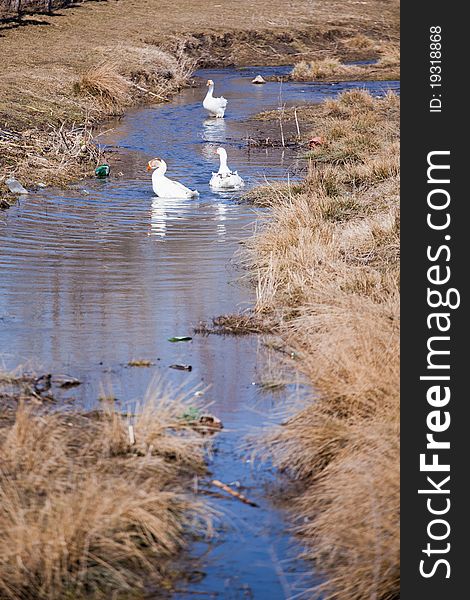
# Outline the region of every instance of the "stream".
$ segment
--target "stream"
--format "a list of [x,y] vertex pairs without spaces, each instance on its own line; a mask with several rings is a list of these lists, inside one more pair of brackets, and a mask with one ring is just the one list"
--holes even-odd
[[[299,549],[296,541],[287,533],[282,511],[274,506],[266,491],[277,477],[269,465],[253,465],[239,447],[249,432],[276,418],[273,414],[282,404],[287,390],[280,394],[263,386],[272,357],[259,336],[194,335],[193,327],[218,315],[239,311],[254,304],[254,289],[245,284],[235,256],[241,241],[252,233],[257,212],[239,200],[240,193],[213,193],[207,185],[212,171],[218,169],[217,145],[222,143],[229,153],[229,165],[244,177],[248,189],[255,184],[300,177],[305,164],[290,148],[247,148],[246,137],[256,135],[257,123],[247,118],[263,110],[321,100],[357,86],[378,94],[399,89],[399,82],[295,83],[252,85],[254,75],[285,75],[289,67],[201,70],[195,76],[215,80],[215,96],[224,95],[229,101],[225,120],[208,119],[201,105],[206,87],[184,89],[171,103],[131,111],[121,120],[110,124],[98,140],[113,151],[111,177],[81,181],[67,190],[43,189],[19,200],[9,211],[0,213],[0,365],[7,370],[22,365],[29,371],[69,374],[83,383],[64,394],[64,401],[94,409],[102,391],[128,403],[142,396],[154,379],[161,378],[188,389],[199,384],[208,389],[204,396],[213,403],[209,410],[224,422],[224,431],[217,436],[209,467],[212,477],[240,488],[259,508],[251,507],[229,497],[210,499],[213,506],[221,514],[215,539],[193,543],[187,579],[171,597],[179,600],[195,597],[282,599],[301,595],[313,582],[305,574],[309,569],[295,556]],[[200,191],[198,199],[168,201],[154,198],[146,162],[157,155],[167,160],[168,176]],[[154,363],[147,369],[127,366],[132,359],[145,359]],[[174,362],[192,365],[191,373],[168,368]],[[170,343],[170,336],[193,336],[190,342]],[[293,376],[287,387],[290,395],[299,389]]]

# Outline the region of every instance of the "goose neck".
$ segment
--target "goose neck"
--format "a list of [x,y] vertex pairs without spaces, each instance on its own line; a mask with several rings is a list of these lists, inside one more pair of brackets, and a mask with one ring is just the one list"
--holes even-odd
[[225,151],[221,150],[219,153],[220,163],[220,170],[227,170],[227,154]]
[[166,173],[167,167],[166,163],[163,161],[162,160],[160,164],[158,167],[154,172],[154,176],[157,177],[162,176]]

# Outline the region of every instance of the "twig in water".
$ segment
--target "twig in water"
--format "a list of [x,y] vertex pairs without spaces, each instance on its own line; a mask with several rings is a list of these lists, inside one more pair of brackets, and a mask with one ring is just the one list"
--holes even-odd
[[251,506],[256,507],[260,506],[254,502],[250,501],[247,497],[240,493],[234,490],[229,486],[218,480],[211,480],[211,484],[223,490],[232,496],[238,499],[242,502]]

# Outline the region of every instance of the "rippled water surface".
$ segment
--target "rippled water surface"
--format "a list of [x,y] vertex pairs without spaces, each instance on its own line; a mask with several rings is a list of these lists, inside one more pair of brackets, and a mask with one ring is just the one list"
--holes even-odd
[[[200,104],[206,88],[185,89],[171,104],[132,111],[100,139],[114,151],[112,176],[105,180],[86,180],[64,191],[46,189],[21,199],[15,207],[0,215],[0,316],[1,360],[7,369],[22,363],[41,372],[66,373],[82,379],[83,384],[69,393],[76,403],[94,407],[102,386],[124,402],[141,396],[153,378],[162,376],[184,386],[201,383],[211,386],[206,396],[215,402],[210,409],[223,420],[227,431],[219,436],[211,469],[213,476],[226,482],[239,482],[261,507],[256,509],[232,500],[215,500],[216,508],[224,513],[218,539],[209,549],[203,544],[195,546],[193,556],[204,553],[199,568],[206,576],[185,586],[177,598],[188,598],[197,593],[227,598],[284,599],[302,590],[301,573],[305,567],[291,558],[293,544],[285,532],[281,514],[264,498],[264,486],[274,479],[269,469],[254,470],[237,448],[245,432],[264,423],[271,407],[280,400],[252,385],[263,377],[264,351],[258,338],[205,337],[192,334],[193,326],[213,316],[242,309],[253,303],[253,291],[243,283],[232,259],[242,240],[251,234],[256,213],[238,200],[237,195],[212,193],[207,185],[218,159],[213,150],[222,142],[229,152],[229,164],[240,172],[249,187],[260,182],[299,176],[304,165],[291,151],[248,149],[244,139],[256,134],[257,124],[246,119],[262,110],[319,100],[353,87],[366,87],[377,94],[399,87],[396,82],[351,82],[339,84],[269,83],[258,86],[249,83],[255,74],[284,74],[284,68],[205,70],[197,75],[216,80],[216,95],[223,94],[229,101],[225,120],[208,120]],[[200,191],[199,199],[169,201],[153,198],[150,178],[145,168],[147,161],[158,155],[168,161],[168,176]],[[144,358],[156,363],[150,368],[128,368],[128,360]],[[166,338],[176,335],[193,335],[191,343],[171,344]],[[172,363],[192,364],[192,373],[168,369]]]

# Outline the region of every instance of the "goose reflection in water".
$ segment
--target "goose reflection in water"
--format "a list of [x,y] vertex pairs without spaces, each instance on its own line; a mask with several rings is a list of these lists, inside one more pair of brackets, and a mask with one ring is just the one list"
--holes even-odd
[[217,233],[220,239],[226,235],[226,227],[225,222],[227,219],[226,213],[228,209],[226,205],[221,202],[216,203],[217,212],[218,214],[216,218],[217,222]]
[[148,235],[163,239],[167,236],[170,223],[183,219],[191,220],[195,212],[204,209],[208,220],[212,221],[216,224],[215,231],[217,237],[221,238],[226,235],[226,224],[228,207],[226,203],[219,201],[204,205],[201,202],[187,199],[169,199],[154,197],[151,204],[150,219],[150,227]]
[[203,136],[204,140],[208,142],[219,143],[226,142],[226,122],[222,119],[206,119],[203,123]]
[[150,219],[150,230],[149,235],[164,238],[167,232],[168,222],[181,218],[190,213],[190,209],[194,204],[182,199],[175,199],[154,197],[152,200]]

